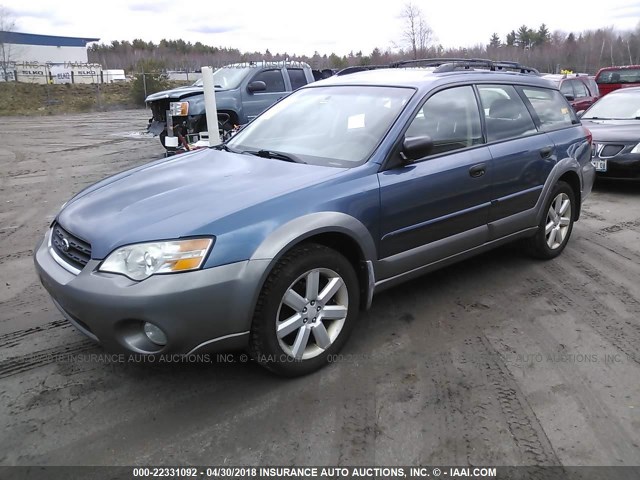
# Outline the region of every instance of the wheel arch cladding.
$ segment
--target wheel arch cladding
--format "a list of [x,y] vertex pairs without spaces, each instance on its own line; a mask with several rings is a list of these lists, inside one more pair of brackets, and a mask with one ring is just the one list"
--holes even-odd
[[577,221],[579,219],[581,210],[581,192],[580,181],[579,177],[577,173],[573,171],[567,171],[561,175],[558,181],[563,181],[570,186],[574,193],[575,206],[574,213],[574,221]]
[[279,260],[294,247],[302,243],[317,243],[333,249],[344,255],[354,268],[359,282],[361,303],[367,298],[368,279],[365,261],[375,261],[377,255],[374,241],[368,229],[358,220],[346,214],[335,212],[320,212],[295,219],[280,227],[264,240],[253,255],[251,260],[269,260],[268,267],[263,271],[259,289],[255,292],[254,305],[267,277]]

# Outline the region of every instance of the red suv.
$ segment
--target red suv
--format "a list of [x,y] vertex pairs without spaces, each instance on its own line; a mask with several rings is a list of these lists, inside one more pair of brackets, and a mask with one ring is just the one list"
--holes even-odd
[[545,74],[542,77],[553,82],[557,86],[559,87],[561,92],[567,99],[576,112],[585,110],[598,100],[600,96],[598,85],[594,79],[586,74]]

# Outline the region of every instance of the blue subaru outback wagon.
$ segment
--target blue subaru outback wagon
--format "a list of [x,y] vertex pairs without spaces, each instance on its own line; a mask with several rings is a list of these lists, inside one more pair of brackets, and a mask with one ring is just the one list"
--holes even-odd
[[62,208],[34,253],[37,273],[59,310],[78,330],[105,347],[147,355],[192,354],[214,350],[247,349],[257,361],[273,371],[288,376],[304,374],[323,366],[345,343],[356,322],[359,310],[369,308],[374,293],[508,242],[521,240],[537,258],[550,259],[562,253],[594,180],[590,137],[557,87],[535,75],[450,63],[428,68],[386,68],[338,76],[306,86],[277,103],[223,145],[149,163],[103,180],[79,193]]

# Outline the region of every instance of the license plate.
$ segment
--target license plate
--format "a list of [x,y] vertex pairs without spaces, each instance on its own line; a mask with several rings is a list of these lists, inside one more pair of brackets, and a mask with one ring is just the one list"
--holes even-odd
[[606,172],[607,170],[607,160],[605,159],[594,159],[593,158],[592,163],[594,166],[596,171],[601,172]]

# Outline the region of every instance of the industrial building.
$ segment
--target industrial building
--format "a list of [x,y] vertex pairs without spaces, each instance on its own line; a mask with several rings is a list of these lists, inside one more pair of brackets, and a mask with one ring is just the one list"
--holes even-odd
[[88,43],[99,41],[100,38],[68,37],[12,32],[0,32],[0,41],[13,52],[11,60],[17,63],[21,63],[25,62],[32,63],[88,63],[87,48]]
[[39,83],[93,83],[102,81],[102,70],[100,65],[88,64],[87,43],[98,42],[100,38],[74,37],[69,37],[0,31],[0,42],[3,46],[5,59],[9,60],[7,68],[1,70],[7,72],[7,78],[0,78],[0,80]]

